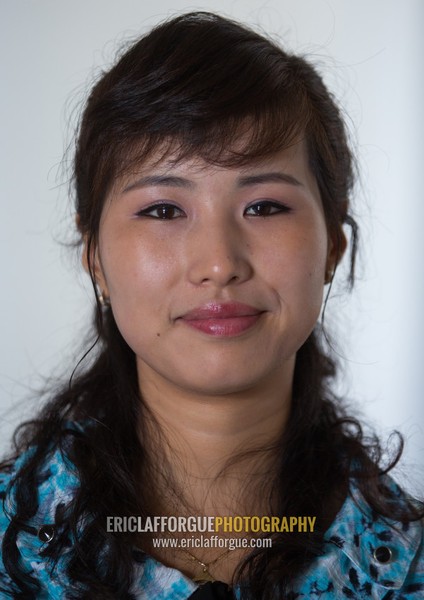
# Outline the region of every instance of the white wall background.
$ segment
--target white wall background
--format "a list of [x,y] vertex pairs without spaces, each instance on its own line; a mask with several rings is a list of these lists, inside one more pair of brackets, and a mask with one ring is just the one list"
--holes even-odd
[[349,114],[362,173],[356,211],[362,226],[363,247],[358,285],[351,298],[331,301],[327,312],[336,313],[347,370],[340,387],[382,435],[399,428],[408,440],[400,477],[409,489],[424,493],[424,364],[422,356],[424,290],[422,228],[424,218],[422,183],[424,166],[423,127],[424,88],[422,75],[424,4],[421,0],[262,0],[243,0],[188,3],[183,0],[36,0],[0,0],[0,132],[0,272],[1,276],[0,313],[0,453],[6,449],[14,426],[23,418],[35,414],[37,389],[47,377],[67,373],[83,336],[92,303],[74,251],[61,245],[72,238],[73,216],[67,197],[67,172],[60,166],[64,149],[71,139],[72,114],[99,68],[110,63],[119,44],[170,15],[194,9],[214,10],[260,27],[283,40],[285,47],[308,55],[321,68],[327,82]]

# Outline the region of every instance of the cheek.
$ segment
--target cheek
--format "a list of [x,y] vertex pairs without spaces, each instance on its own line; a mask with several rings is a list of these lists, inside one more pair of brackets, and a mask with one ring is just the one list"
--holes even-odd
[[325,227],[319,227],[315,225],[301,230],[285,231],[283,234],[267,240],[267,244],[263,246],[259,269],[265,276],[269,283],[283,294],[292,293],[298,296],[297,300],[302,303],[316,295],[322,295],[327,257],[327,236]]
[[[140,339],[149,340],[149,347],[151,352],[155,351],[155,340],[159,341],[166,325],[165,317],[169,314],[168,303],[170,285],[169,281],[172,276],[172,271],[160,257],[147,256],[142,250],[127,252],[123,249],[119,252],[114,252],[113,256],[106,256],[104,260],[106,276],[108,281],[111,305],[116,324],[122,336],[133,351],[137,354],[141,352]],[[161,314],[162,320],[158,321]]]
[[133,297],[137,296],[142,289],[146,295],[154,292],[156,288],[160,288],[165,285],[175,269],[175,258],[171,252],[167,251],[166,244],[161,244],[161,240],[156,240],[156,244],[151,244],[135,235],[129,235],[110,240],[109,244],[100,247],[102,267],[112,301],[126,298],[130,301]]
[[[143,332],[143,338],[149,339],[152,344],[155,339],[159,340],[170,313],[169,308],[169,300],[176,275],[176,266],[175,257],[170,253],[161,251],[158,243],[154,247],[138,239],[124,236],[120,240],[105,246],[101,249],[102,265],[107,283],[112,309],[117,326],[128,345],[137,353],[140,340],[140,332]],[[162,318],[159,324],[159,314]]]

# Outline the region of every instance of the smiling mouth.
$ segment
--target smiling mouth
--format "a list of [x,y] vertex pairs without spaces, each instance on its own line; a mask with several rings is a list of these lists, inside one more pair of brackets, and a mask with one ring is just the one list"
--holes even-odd
[[210,303],[193,310],[182,316],[179,320],[188,326],[208,335],[218,337],[233,337],[241,334],[252,328],[259,320],[264,313],[263,311],[251,306],[239,303],[228,303],[224,304]]

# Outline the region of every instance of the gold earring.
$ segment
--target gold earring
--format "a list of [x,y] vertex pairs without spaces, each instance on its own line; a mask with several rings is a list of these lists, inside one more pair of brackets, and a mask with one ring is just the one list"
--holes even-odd
[[96,285],[97,297],[102,308],[106,308],[110,306],[110,299],[106,296],[104,294],[98,285],[97,283]]
[[102,307],[103,308],[107,308],[111,306],[109,297],[104,295],[100,291],[99,296],[99,301]]
[[327,284],[331,283],[334,277],[335,271],[332,267],[328,268],[327,268],[325,272],[325,284]]

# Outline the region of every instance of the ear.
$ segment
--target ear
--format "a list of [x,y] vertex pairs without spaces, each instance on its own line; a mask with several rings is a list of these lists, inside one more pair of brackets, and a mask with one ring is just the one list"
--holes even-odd
[[329,235],[328,249],[325,276],[325,282],[326,284],[331,282],[336,268],[338,264],[341,260],[347,248],[347,238],[341,226],[338,230]]
[[88,235],[87,234],[83,236],[82,256],[81,259],[83,267],[88,274],[94,281],[98,289],[98,295],[105,299],[109,298],[109,292],[99,254],[98,246],[92,239],[90,244]]

